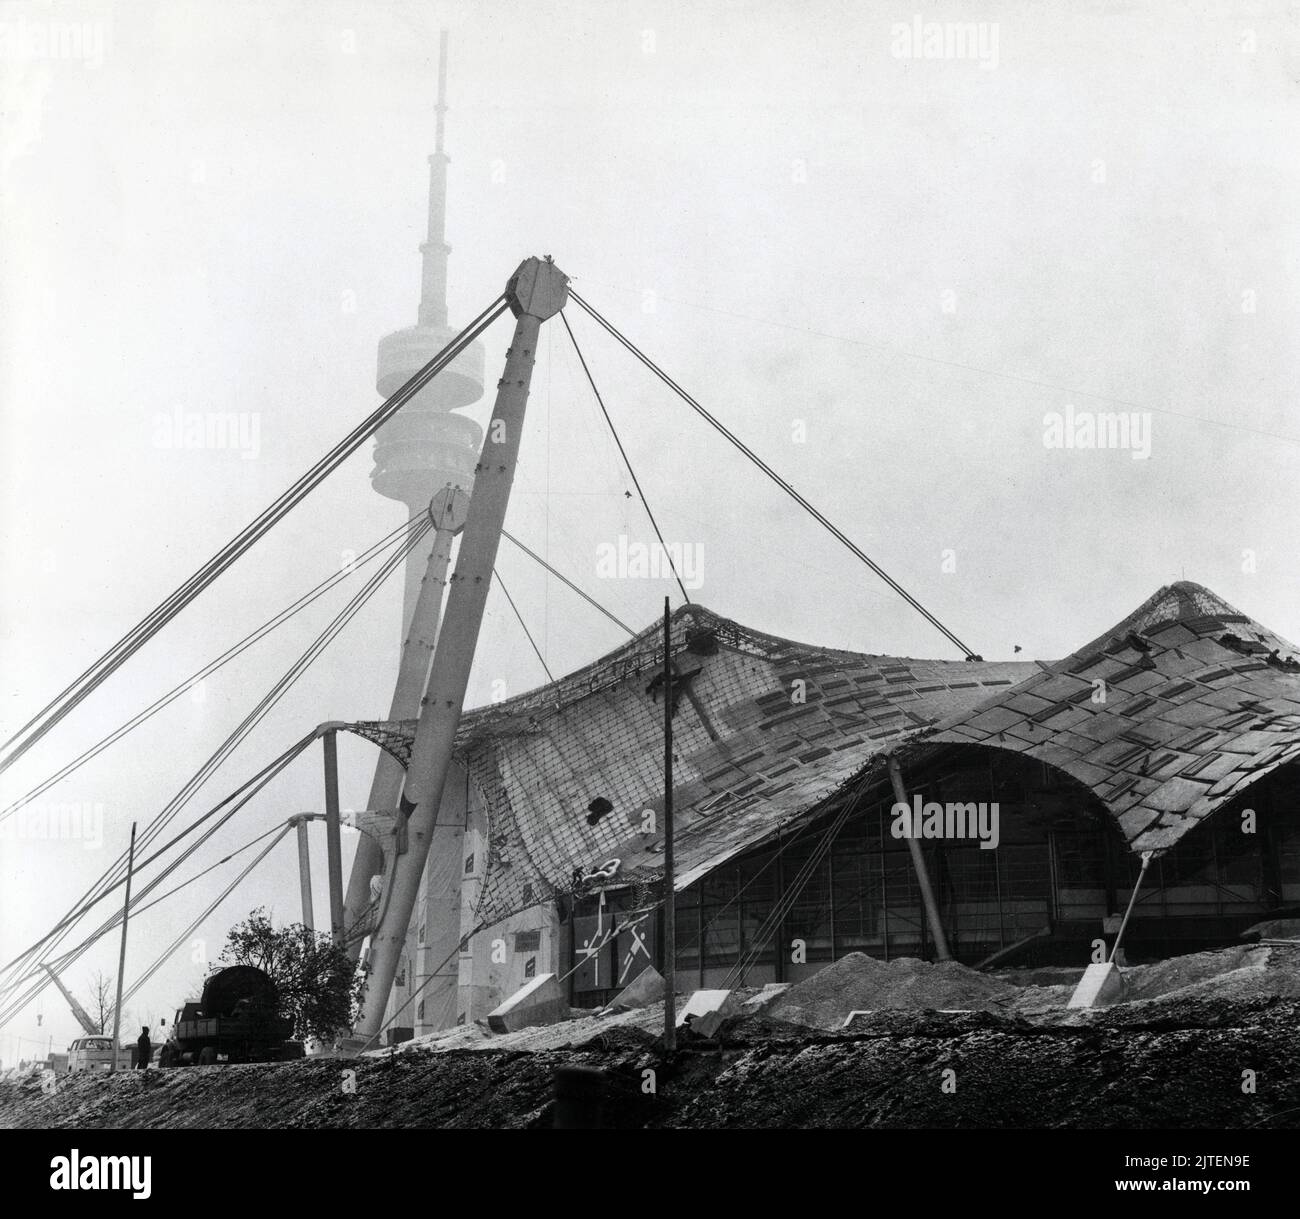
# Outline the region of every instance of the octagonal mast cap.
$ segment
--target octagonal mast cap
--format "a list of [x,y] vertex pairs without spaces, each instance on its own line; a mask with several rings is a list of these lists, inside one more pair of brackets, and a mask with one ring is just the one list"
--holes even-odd
[[453,485],[448,485],[434,495],[429,505],[429,516],[436,529],[449,530],[454,536],[463,530],[466,521],[470,494],[461,488]]
[[543,321],[560,311],[567,302],[567,277],[548,257],[544,259],[533,257],[522,262],[507,285],[505,295],[512,312],[517,317],[528,315]]

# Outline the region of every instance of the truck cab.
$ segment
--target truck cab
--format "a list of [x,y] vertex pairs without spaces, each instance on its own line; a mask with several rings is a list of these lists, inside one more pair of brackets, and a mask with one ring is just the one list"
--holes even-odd
[[291,1040],[294,1022],[277,1014],[275,983],[261,970],[247,966],[230,966],[207,977],[200,1002],[188,1002],[175,1012],[172,1029],[159,1055],[159,1068],[197,1064],[265,1062],[304,1057],[303,1043]]

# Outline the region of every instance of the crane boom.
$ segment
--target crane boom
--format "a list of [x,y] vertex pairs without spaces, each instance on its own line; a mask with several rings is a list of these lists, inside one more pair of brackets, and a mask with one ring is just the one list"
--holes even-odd
[[56,972],[49,965],[42,963],[41,968],[44,969],[68,1003],[76,1019],[86,1033],[92,1035],[99,1035],[102,1031],[72,994],[63,984]]

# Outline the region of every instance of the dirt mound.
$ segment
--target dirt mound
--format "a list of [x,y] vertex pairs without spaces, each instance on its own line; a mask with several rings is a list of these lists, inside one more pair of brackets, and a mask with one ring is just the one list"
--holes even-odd
[[1016,987],[955,962],[928,963],[907,957],[885,962],[854,952],[791,987],[766,1009],[766,1014],[776,1020],[824,1029],[839,1028],[851,1011],[886,1009],[997,1009],[1016,997]]
[[[1171,977],[1185,976],[1188,980],[1181,985],[1155,993],[1148,989],[1125,997],[1174,1003],[1203,997],[1231,1001],[1241,1001],[1262,998],[1300,998],[1300,944],[1296,948],[1260,947],[1249,949],[1243,954],[1235,950],[1214,954],[1193,954],[1193,956],[1219,956],[1236,966],[1198,977],[1200,962],[1185,966]],[[1162,965],[1172,965],[1190,958],[1175,958]],[[1149,973],[1143,980],[1143,987],[1151,985]],[[1169,975],[1154,980],[1161,983],[1170,980]]]
[[1077,986],[1077,982],[1059,984],[1027,986],[1015,993],[1006,1006],[1006,1010],[1022,1013],[1026,1013],[1066,1007]]
[[1300,918],[1279,918],[1256,923],[1242,932],[1241,938],[1247,940],[1272,939],[1292,939],[1300,941]]
[[658,1028],[650,1028],[634,1024],[626,1024],[609,1029],[596,1034],[586,1041],[576,1044],[574,1048],[580,1050],[598,1050],[611,1052],[620,1051],[653,1050],[660,1044],[662,1036],[662,1014]]
[[[1300,1122],[1300,1001],[1275,998],[1236,1000],[1200,997],[1060,1014],[1080,1021],[1044,1027],[990,1011],[954,1014],[902,1009],[879,1011],[851,1033],[792,1031],[759,1016],[745,1026],[752,1035],[713,1052],[685,1051],[666,1061],[651,1048],[575,1049],[534,1053],[475,1049],[399,1053],[385,1057],[77,1075],[63,1078],[50,1093],[36,1076],[0,1083],[0,1128],[76,1129],[391,1128],[540,1129],[552,1124],[555,1068],[576,1065],[600,1067],[608,1076],[605,1123],[625,1129],[669,1126],[720,1128],[1117,1128],[1128,1129],[1297,1127]],[[1256,1095],[1241,1092],[1243,1062],[1256,1071],[1263,1084]],[[646,1091],[646,1068],[656,1071],[657,1087]],[[956,1091],[940,1086],[948,1075],[956,1080]]]
[[1022,988],[1042,988],[1062,986],[1075,987],[1084,973],[1084,967],[1079,965],[1054,965],[1019,969],[1015,968],[1003,968],[988,971],[989,976]]
[[1125,1002],[1155,998],[1207,982],[1219,984],[1225,976],[1243,970],[1263,970],[1267,965],[1270,949],[1262,947],[1243,945],[1230,948],[1193,953],[1148,964],[1124,967],[1121,971],[1124,983],[1123,998]]
[[[1277,1001],[1256,1011],[1247,1004],[1222,1004],[1214,1025],[1205,1028],[1170,1018],[1167,1028],[1136,1025],[1137,1007],[1123,1009],[1131,1024],[1112,1028],[1114,1009],[1095,1014],[1084,1028],[1021,1028],[988,1012],[946,1017],[933,1013],[880,1013],[898,1024],[887,1036],[817,1037],[785,1045],[773,1042],[721,1061],[721,1070],[692,1090],[669,1094],[673,1109],[665,1124],[686,1128],[908,1128],[917,1130],[991,1128],[1177,1129],[1295,1127],[1300,1113],[1300,1082],[1293,1065],[1300,1048],[1300,1004]],[[1243,1061],[1274,1082],[1254,1095],[1242,1095],[1240,1084]],[[945,1072],[956,1082],[955,1092],[940,1086]]]

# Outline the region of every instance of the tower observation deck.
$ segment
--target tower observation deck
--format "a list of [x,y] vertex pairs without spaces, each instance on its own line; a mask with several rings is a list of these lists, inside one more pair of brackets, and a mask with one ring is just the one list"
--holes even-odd
[[[471,492],[483,431],[474,420],[452,413],[478,402],[484,391],[484,349],[475,341],[377,433],[370,481],[377,493],[405,504],[409,516],[427,509],[432,496],[448,484]],[[378,345],[377,389],[382,396],[390,396],[459,332],[448,323],[447,277],[450,246],[446,240],[446,202],[449,159],[444,148],[447,69],[447,33],[440,38],[438,101],[435,152],[428,158],[430,169],[427,239],[421,246],[422,282],[417,324],[385,336]],[[432,541],[407,555],[402,632],[406,635]]]

